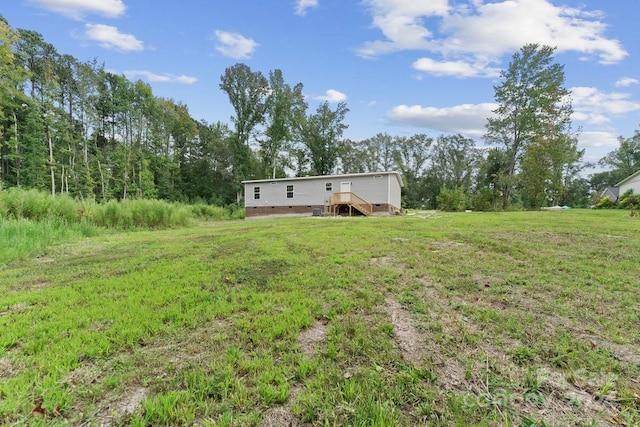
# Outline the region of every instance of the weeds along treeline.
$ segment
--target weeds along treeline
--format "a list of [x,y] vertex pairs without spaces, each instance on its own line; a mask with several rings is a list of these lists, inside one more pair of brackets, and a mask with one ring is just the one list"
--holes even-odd
[[196,221],[214,221],[243,218],[245,210],[238,208],[227,208],[208,205],[203,203],[192,205],[155,200],[134,200],[118,201],[114,200],[104,203],[99,203],[93,200],[76,200],[66,195],[52,195],[36,190],[22,190],[14,188],[7,190],[0,190],[0,265],[29,256],[46,256],[48,249],[54,245],[117,230],[150,229],[161,229],[182,227]]
[[192,205],[155,200],[139,199],[131,199],[120,201],[112,200],[105,203],[98,203],[93,200],[76,200],[66,195],[52,195],[36,190],[23,190],[13,188],[0,192],[0,217],[3,221],[24,220],[37,223],[42,222],[55,222],[67,225],[71,225],[83,223],[89,226],[123,229],[136,228],[165,228],[187,226],[194,220],[222,220],[243,218],[243,210],[208,205],[203,203]]

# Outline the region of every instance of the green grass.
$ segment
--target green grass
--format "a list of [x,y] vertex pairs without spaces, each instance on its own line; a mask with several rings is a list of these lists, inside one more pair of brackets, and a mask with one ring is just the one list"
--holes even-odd
[[[0,253],[0,339],[0,425],[178,425],[229,426],[272,425],[279,414],[283,425],[348,425],[353,426],[438,425],[447,426],[640,424],[640,222],[623,211],[571,211],[553,212],[428,214],[382,218],[305,218],[218,222],[168,230],[102,234],[71,240],[55,239],[16,258]],[[417,335],[412,357],[401,339],[407,330]],[[390,315],[391,300],[397,301],[403,310]],[[300,337],[314,331],[311,348]],[[45,415],[33,410],[41,400]],[[410,326],[397,323],[410,318]]]

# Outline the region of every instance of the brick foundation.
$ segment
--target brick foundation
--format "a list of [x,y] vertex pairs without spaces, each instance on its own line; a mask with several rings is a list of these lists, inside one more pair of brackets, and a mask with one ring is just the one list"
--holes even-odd
[[[312,216],[314,209],[319,209],[323,216],[325,212],[325,206],[321,205],[313,205],[309,206],[277,206],[271,207],[267,206],[253,207],[245,207],[245,218],[252,218],[274,216]],[[396,208],[388,204],[372,204],[374,216],[394,215]],[[358,215],[358,212],[354,209],[354,215]],[[346,212],[341,212],[342,215],[349,214]]]

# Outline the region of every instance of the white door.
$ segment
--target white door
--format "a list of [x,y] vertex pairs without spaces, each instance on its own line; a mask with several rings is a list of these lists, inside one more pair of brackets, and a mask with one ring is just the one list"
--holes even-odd
[[350,200],[350,194],[344,194],[346,193],[350,193],[351,191],[351,182],[341,182],[340,185],[341,198],[341,202],[349,202]]

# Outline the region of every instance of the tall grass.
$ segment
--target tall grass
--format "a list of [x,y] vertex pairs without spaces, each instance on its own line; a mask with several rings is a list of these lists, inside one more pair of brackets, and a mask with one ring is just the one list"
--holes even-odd
[[190,205],[154,200],[133,200],[119,201],[113,200],[106,203],[98,203],[93,200],[78,201],[66,195],[53,195],[35,190],[12,189],[0,192],[0,264],[15,260],[30,255],[46,253],[46,248],[58,243],[97,234],[104,230],[163,229],[189,226],[193,221],[217,221],[244,218],[244,209],[239,207],[229,208],[212,206],[204,204]]
[[191,205],[192,214],[199,219],[217,221],[217,220],[240,219],[244,219],[245,211],[243,207],[239,206],[224,207],[218,206],[214,206],[202,203]]
[[180,227],[189,225],[192,220],[218,220],[241,219],[245,216],[243,207],[223,207],[207,205],[203,203],[192,205],[155,200],[132,200],[118,201],[114,200],[104,203],[98,203],[92,200],[77,201],[66,195],[53,195],[35,190],[22,190],[13,188],[5,191],[0,191],[0,219],[9,220],[28,220],[36,222],[54,221],[69,224],[86,222],[95,226],[122,229],[140,228],[149,229]]
[[167,228],[184,226],[188,226],[193,217],[188,206],[184,205],[168,203],[163,201],[153,200],[133,200],[120,202],[113,200],[103,204],[95,204],[87,205],[87,210],[86,214],[89,221],[97,226],[122,229],[139,228]]
[[53,245],[86,237],[97,235],[99,231],[97,227],[86,222],[79,222],[70,225],[59,221],[48,220],[37,222],[23,218],[16,220],[8,220],[0,218],[0,265],[34,254],[46,254],[47,248]]
[[46,193],[35,190],[22,190],[13,188],[6,191],[0,191],[0,218],[9,219],[25,219],[38,222],[41,221],[54,220],[69,223],[75,223],[80,221],[82,216],[82,212],[79,204],[70,197],[66,195],[52,196]]

